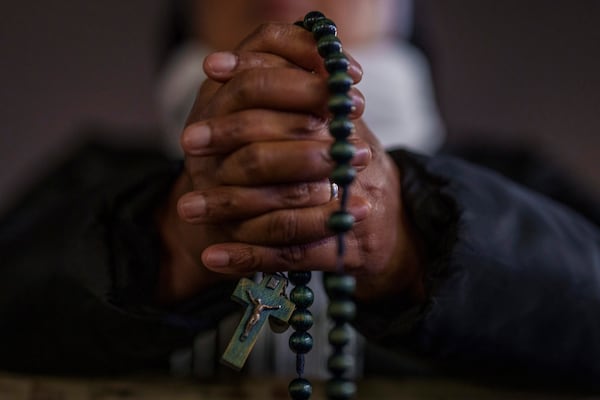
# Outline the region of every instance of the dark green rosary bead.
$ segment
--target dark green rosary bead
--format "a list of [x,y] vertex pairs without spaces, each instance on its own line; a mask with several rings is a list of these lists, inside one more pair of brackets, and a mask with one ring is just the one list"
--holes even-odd
[[312,326],[314,321],[312,313],[306,309],[296,309],[290,318],[289,322],[293,329],[297,331],[305,331],[309,330]]
[[351,113],[353,109],[353,105],[352,100],[347,94],[334,94],[328,102],[328,108],[331,113],[335,116],[346,116]]
[[305,285],[310,282],[311,278],[311,274],[312,275],[310,271],[289,271],[288,274],[288,278],[292,284],[297,286],[301,285]]
[[350,161],[354,157],[356,150],[354,146],[350,143],[344,140],[340,140],[333,143],[330,149],[329,153],[333,160],[339,163],[346,163]]
[[338,352],[331,355],[328,360],[328,367],[329,371],[338,376],[342,375],[354,367],[354,360],[351,355],[340,353],[342,352]]
[[326,392],[329,399],[334,400],[347,400],[351,398],[355,395],[356,391],[356,386],[353,382],[343,379],[333,379],[327,383],[326,388]]
[[342,44],[340,40],[337,36],[333,35],[326,35],[317,40],[317,48],[318,52],[322,57],[326,58],[333,54],[342,52]]
[[341,348],[349,343],[352,337],[352,333],[346,324],[341,325],[337,325],[330,330],[328,337],[329,343],[337,348]]
[[290,292],[290,300],[295,303],[297,307],[302,308],[306,308],[312,305],[314,298],[314,293],[309,287],[305,286],[297,286]]
[[308,400],[312,394],[312,386],[308,380],[301,378],[296,378],[290,382],[288,387],[288,391],[292,399],[293,400]]
[[304,19],[304,26],[307,30],[312,31],[313,25],[319,20],[324,19],[326,18],[323,13],[322,13],[318,11],[312,11],[308,13],[307,13]]
[[346,299],[341,300],[332,300],[329,305],[327,311],[330,318],[337,322],[344,322],[353,320],[356,314],[356,305],[352,300]]
[[[328,315],[335,323],[329,334],[329,340],[334,352],[328,361],[328,366],[333,378],[327,385],[327,399],[332,400],[349,400],[356,393],[356,387],[353,382],[342,378],[354,365],[353,356],[344,354],[343,348],[351,341],[351,333],[347,326],[347,322],[353,319],[356,313],[356,305],[351,301],[356,284],[355,278],[344,276],[344,233],[352,228],[355,218],[346,211],[349,185],[356,178],[356,171],[350,164],[357,150],[346,140],[356,129],[349,117],[355,108],[349,93],[354,82],[348,71],[350,67],[350,61],[343,53],[343,46],[337,35],[337,27],[320,12],[310,12],[303,20],[304,27],[311,31],[317,43],[317,49],[329,74],[327,83],[330,94],[328,109],[332,116],[329,126],[329,131],[336,140],[330,149],[329,155],[336,164],[330,176],[330,180],[338,185],[342,191],[339,211],[333,213],[328,220],[328,227],[338,234],[337,261],[340,269],[339,273],[325,275],[325,284],[327,292],[330,296]],[[297,354],[297,370],[300,380],[303,372],[303,352],[312,347],[312,338],[306,331],[313,325],[313,316],[305,308],[313,302],[313,292],[300,284],[290,294],[290,298],[297,306],[290,319],[290,324],[297,330],[290,337],[290,346]],[[293,382],[288,389],[293,398],[305,396],[304,382]]]
[[337,233],[341,233],[349,231],[352,227],[356,219],[350,214],[346,212],[342,211],[336,211],[330,216],[327,222],[328,228]]
[[326,70],[331,74],[337,72],[347,72],[350,66],[350,62],[346,56],[346,55],[341,52],[340,53],[332,54],[324,60],[324,65]]
[[330,122],[329,129],[332,136],[337,140],[344,140],[349,136],[355,131],[355,127],[352,121],[350,121],[345,115],[340,117],[336,117]]
[[311,30],[313,34],[315,39],[318,40],[322,37],[328,35],[332,35],[337,36],[337,28],[334,22],[327,18],[323,18],[316,21],[313,25]]
[[356,175],[356,171],[351,165],[343,164],[336,167],[332,172],[329,177],[331,181],[337,184],[343,188],[350,184],[355,179]]
[[289,339],[289,346],[292,351],[297,354],[304,354],[308,352],[312,349],[313,345],[313,339],[311,335],[307,332],[303,331],[297,331],[293,332]]
[[328,294],[332,294],[336,296],[350,296],[354,293],[356,286],[356,280],[354,276],[346,275],[329,274],[325,278],[325,287]]
[[347,72],[343,72],[339,71],[341,72],[336,72],[330,75],[328,79],[328,87],[331,93],[340,94],[346,94],[350,89],[353,83],[351,76]]

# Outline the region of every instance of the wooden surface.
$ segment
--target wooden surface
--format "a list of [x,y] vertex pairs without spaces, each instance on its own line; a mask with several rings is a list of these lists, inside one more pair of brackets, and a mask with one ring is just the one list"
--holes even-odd
[[[44,377],[35,377],[0,373],[0,400],[7,400],[209,400],[234,400],[238,399],[251,400],[287,400],[287,380],[253,379],[234,380],[227,382],[204,382],[187,379],[171,379],[156,377],[121,379],[87,379]],[[600,396],[543,393],[493,388],[465,383],[445,380],[417,379],[394,380],[367,379],[359,383],[359,394],[356,399],[391,400],[474,399],[481,400],[501,399],[522,400],[549,400],[578,399],[585,400],[600,399]],[[316,382],[312,400],[324,399],[322,383]]]

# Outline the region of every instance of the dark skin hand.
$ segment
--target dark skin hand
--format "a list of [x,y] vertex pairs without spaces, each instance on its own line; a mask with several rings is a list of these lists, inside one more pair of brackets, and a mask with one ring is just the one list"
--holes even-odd
[[[186,170],[178,180],[158,220],[166,250],[162,265],[159,293],[160,301],[167,304],[187,299],[220,280],[235,279],[256,273],[296,270],[336,271],[336,240],[325,224],[330,214],[339,208],[338,200],[332,200],[328,178],[334,164],[328,154],[332,140],[327,131],[327,97],[326,74],[311,33],[294,25],[268,24],[255,31],[232,52],[212,54],[205,61],[204,68],[208,78],[201,87],[181,138],[181,144],[186,156]],[[350,92],[355,107],[351,116],[357,129],[350,139],[358,150],[352,162],[359,172],[350,192],[348,211],[357,219],[353,228],[347,235],[346,271],[357,276],[357,299],[365,301],[375,301],[397,295],[417,303],[423,299],[422,262],[419,240],[407,219],[400,200],[400,172],[360,117],[366,103],[360,92],[354,88]],[[358,83],[362,73],[358,64],[352,60],[349,74]]]

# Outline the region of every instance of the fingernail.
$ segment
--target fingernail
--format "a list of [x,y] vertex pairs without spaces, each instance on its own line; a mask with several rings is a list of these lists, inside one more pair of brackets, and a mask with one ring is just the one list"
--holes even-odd
[[206,211],[206,202],[204,197],[200,195],[196,195],[191,199],[187,199],[180,204],[180,209],[182,213],[185,218],[190,219],[196,218],[204,215]]
[[351,55],[346,53],[347,58],[350,60],[350,64],[348,72],[354,79],[355,84],[361,81],[363,76],[363,71],[362,67]]
[[351,92],[350,94],[352,103],[351,112],[355,113],[358,107],[363,107],[364,105],[364,99],[360,94],[355,92]]
[[349,205],[349,209],[350,213],[354,216],[355,220],[357,221],[365,219],[368,215],[369,214],[370,206],[369,204],[365,202],[360,202],[362,203],[355,203],[351,205]]
[[217,52],[213,53],[206,58],[206,64],[211,72],[218,74],[222,74],[231,72],[237,65],[238,59],[236,55],[230,52]]
[[363,167],[368,165],[371,159],[371,153],[370,148],[366,147],[360,147],[356,148],[355,154],[352,160],[352,165],[356,167]]
[[230,258],[228,253],[224,251],[218,250],[210,250],[203,258],[204,262],[207,267],[224,267],[228,265],[230,261]]
[[211,138],[211,130],[209,126],[205,124],[190,126],[184,133],[184,142],[187,148],[183,150],[188,150],[201,149],[209,145]]

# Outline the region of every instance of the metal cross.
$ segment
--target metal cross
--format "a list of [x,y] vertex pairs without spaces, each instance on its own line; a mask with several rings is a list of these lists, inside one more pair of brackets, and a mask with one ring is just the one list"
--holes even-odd
[[268,317],[282,323],[287,323],[296,305],[282,295],[287,282],[285,278],[273,275],[266,275],[258,285],[251,280],[242,277],[232,295],[232,299],[241,304],[247,306],[245,313],[226,349],[222,357],[221,362],[237,370],[241,369],[255,344],[259,333]]

